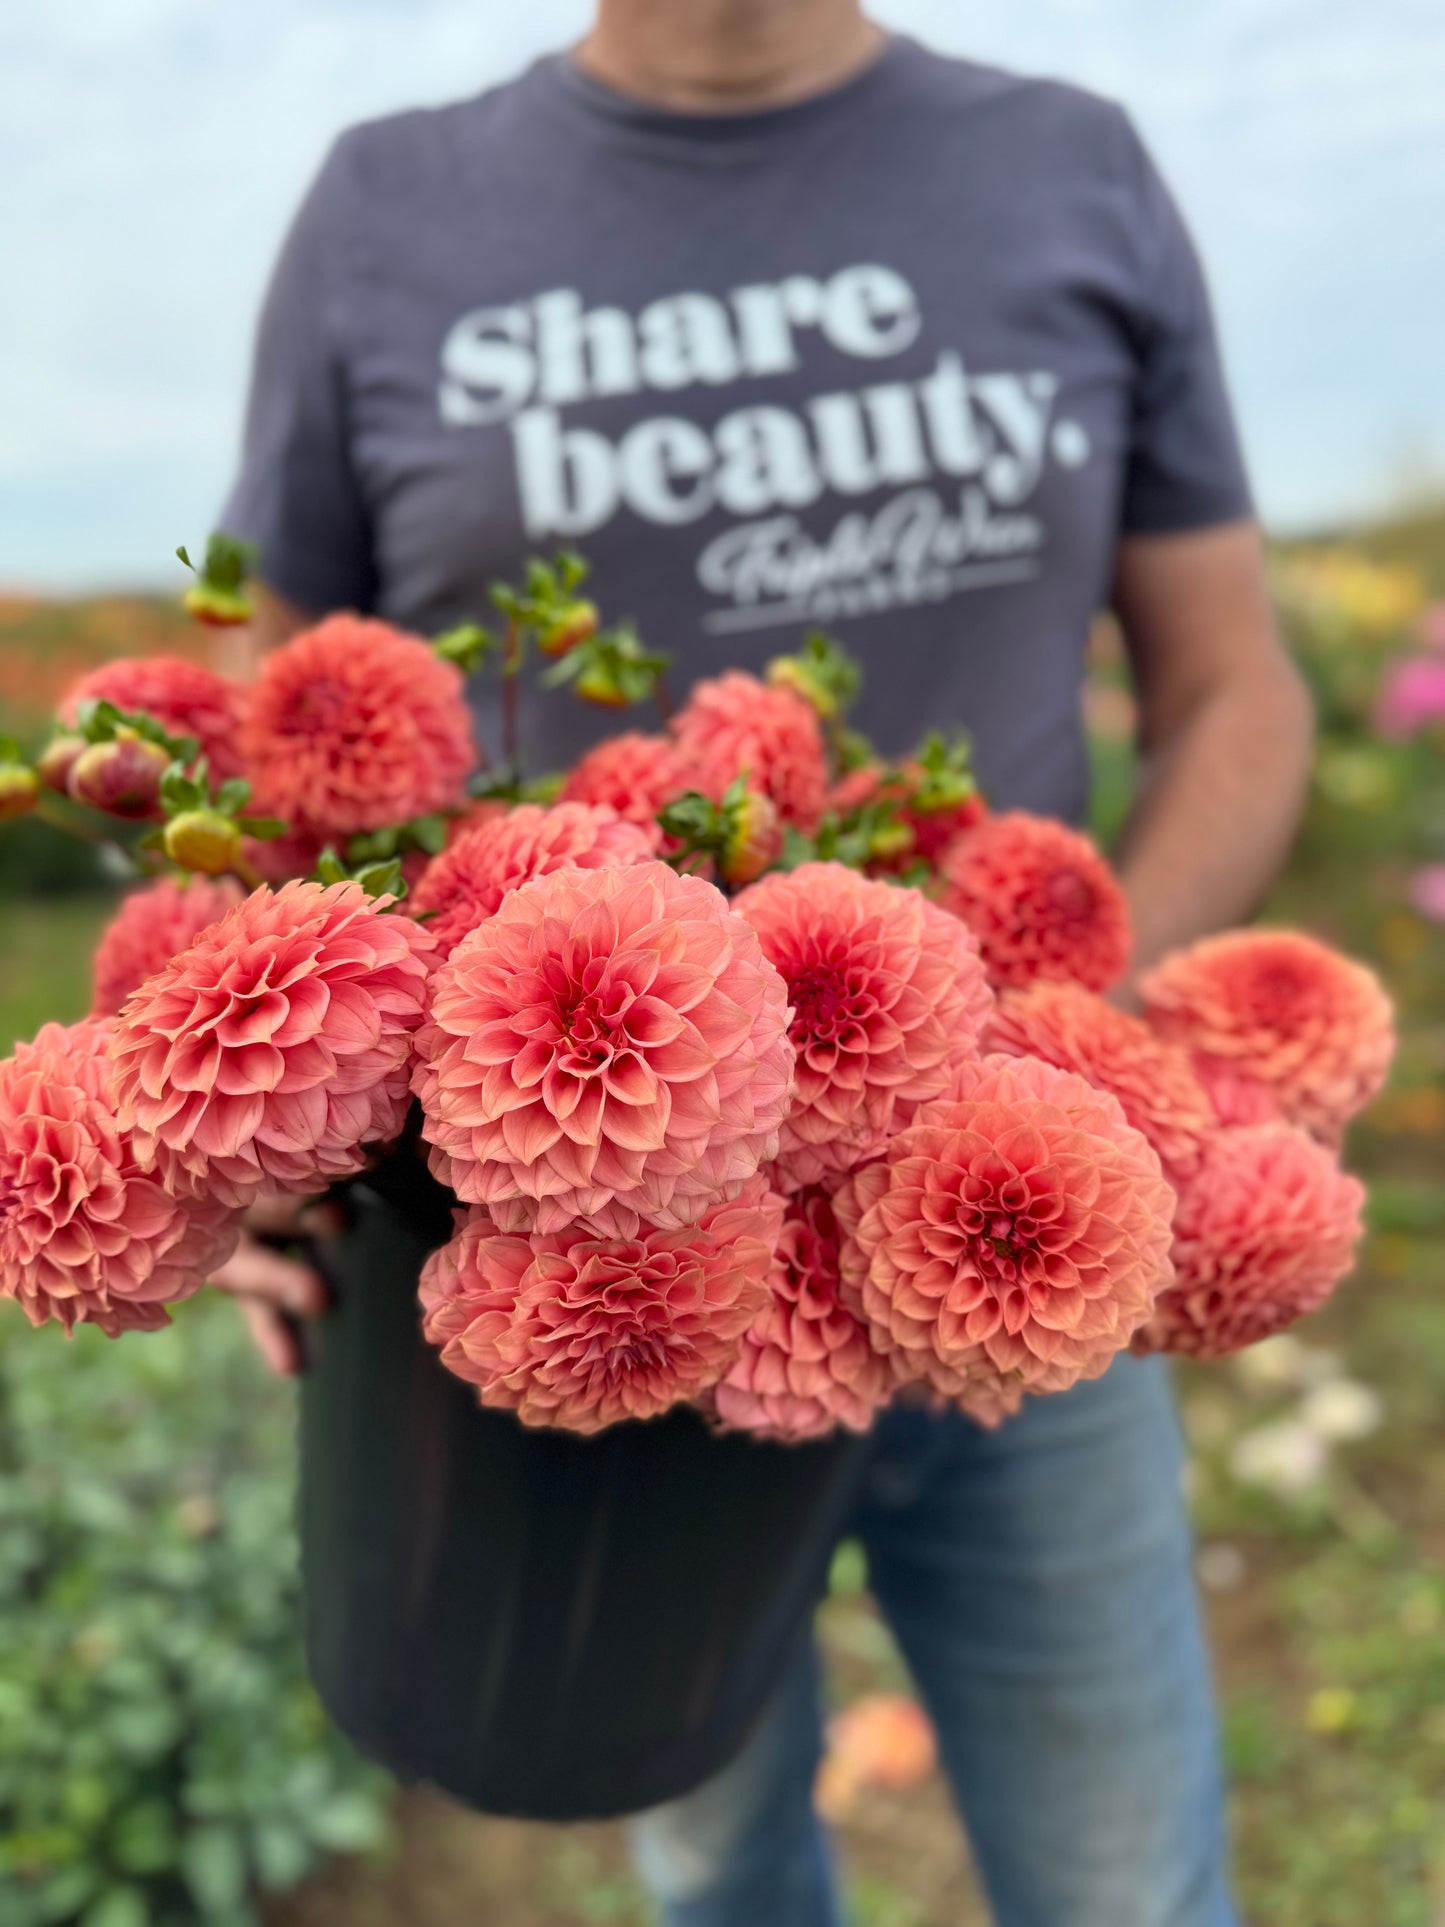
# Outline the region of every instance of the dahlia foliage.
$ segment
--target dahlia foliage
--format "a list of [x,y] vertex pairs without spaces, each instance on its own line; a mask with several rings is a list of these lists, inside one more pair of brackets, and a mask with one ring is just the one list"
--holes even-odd
[[[521,1423],[587,1433],[691,1404],[716,1428],[790,1442],[861,1431],[895,1395],[954,1405],[984,1425],[1106,1370],[1123,1351],[1227,1354],[1317,1307],[1351,1266],[1363,1195],[1336,1158],[1345,1124],[1381,1087],[1394,1045],[1390,1008],[1370,973],[1296,932],[1233,932],[1161,959],[1139,979],[1140,1016],[1105,1001],[1131,968],[1131,924],[1123,888],[1089,838],[1062,824],[985,805],[962,742],[935,737],[891,762],[845,726],[858,670],[820,634],[758,678],[734,671],[700,682],[674,711],[659,658],[577,595],[585,567],[568,555],[497,591],[498,634],[471,622],[430,641],[351,614],[332,614],[270,655],[249,687],[176,657],[112,662],[67,692],[52,741],[32,765],[0,753],[0,818],[33,810],[117,849],[138,876],[96,949],[92,1017],[43,1031],[0,1066],[0,1288],[33,1322],[148,1330],[227,1258],[253,1201],[345,1184],[379,1159],[423,1158],[458,1201],[453,1234],[425,1263],[421,1326],[444,1366]],[[608,736],[561,775],[524,774],[518,752],[525,673],[539,656],[545,680],[607,710],[656,697],[661,726]],[[220,543],[227,569],[189,592],[204,623],[245,619],[239,548]],[[474,673],[501,676],[503,741],[481,754],[464,690]]]

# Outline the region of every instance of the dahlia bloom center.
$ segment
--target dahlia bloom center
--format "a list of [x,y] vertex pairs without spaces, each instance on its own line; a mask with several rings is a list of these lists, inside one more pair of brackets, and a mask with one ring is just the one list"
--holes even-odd
[[1092,918],[1096,909],[1095,893],[1084,878],[1072,871],[1061,870],[1054,873],[1047,879],[1043,892],[1051,908],[1060,916],[1069,920],[1084,922]]
[[863,972],[850,968],[843,959],[820,958],[790,979],[790,996],[795,1010],[790,1034],[815,1069],[831,1062],[836,1051],[862,1047],[866,1020],[876,1010],[878,1001]]

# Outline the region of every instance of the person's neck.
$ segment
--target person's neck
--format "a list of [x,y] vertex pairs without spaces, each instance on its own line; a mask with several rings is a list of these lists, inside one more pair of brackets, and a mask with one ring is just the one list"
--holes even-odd
[[572,55],[584,72],[618,92],[668,110],[680,112],[746,112],[783,106],[829,91],[854,77],[877,57],[887,36],[862,14],[859,0],[600,0],[594,26]]

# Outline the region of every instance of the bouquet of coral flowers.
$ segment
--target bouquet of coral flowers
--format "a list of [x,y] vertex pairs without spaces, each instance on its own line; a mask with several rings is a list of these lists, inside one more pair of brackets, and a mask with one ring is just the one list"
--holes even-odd
[[[791,1441],[862,1429],[900,1391],[959,1406],[986,1424],[1103,1371],[1125,1349],[1217,1356],[1262,1339],[1318,1305],[1349,1268],[1360,1231],[1362,1188],[1337,1162],[1343,1125],[1381,1086],[1393,1048],[1390,1006],[1370,973],[1303,933],[1234,931],[1169,956],[1142,977],[1138,1016],[1106,1000],[1130,966],[1131,930],[1123,891],[1093,843],[1060,823],[986,807],[962,743],[933,738],[901,762],[883,760],[846,724],[858,672],[820,635],[768,670],[702,680],[674,710],[662,660],[582,598],[583,564],[567,554],[493,593],[502,620],[426,640],[350,614],[333,614],[270,655],[249,687],[176,659],[115,660],[71,689],[36,765],[4,748],[0,815],[38,811],[121,849],[141,881],[98,944],[91,1016],[45,1029],[0,1068],[0,1287],[34,1321],[151,1330],[225,1258],[253,1201],[326,1189],[384,1156],[424,1156],[455,1198],[454,1228],[420,1278],[422,1327],[448,1369],[524,1424],[588,1433],[692,1403],[717,1427]],[[612,736],[559,776],[518,768],[516,715],[538,655],[545,679],[607,708],[656,702],[662,725]],[[214,537],[189,602],[204,621],[245,620],[245,552]],[[499,674],[507,739],[501,767],[482,767],[464,691],[470,673]]]

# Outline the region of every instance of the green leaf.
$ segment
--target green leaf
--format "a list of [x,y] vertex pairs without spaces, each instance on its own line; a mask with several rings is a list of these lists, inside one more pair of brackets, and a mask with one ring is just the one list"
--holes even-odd
[[354,872],[354,879],[368,895],[374,898],[384,894],[400,900],[406,895],[407,889],[400,861],[395,858],[388,861],[369,864]]
[[344,852],[347,863],[353,865],[389,859],[396,854],[401,832],[400,826],[391,826],[371,832],[359,833],[348,840]]
[[22,760],[22,752],[18,741],[12,736],[5,734],[0,736],[0,760],[11,762],[17,762]]
[[37,1895],[38,1919],[48,1922],[72,1921],[94,1894],[102,1879],[99,1867],[83,1864],[61,1870],[48,1880]]
[[173,816],[204,806],[207,800],[206,790],[188,775],[180,762],[173,762],[164,773],[160,787],[160,800],[167,815]]
[[359,1852],[378,1846],[385,1837],[385,1821],[376,1803],[361,1792],[343,1792],[333,1796],[305,1817],[308,1830],[316,1842],[334,1852]]
[[497,638],[481,625],[476,623],[464,623],[435,637],[431,646],[438,657],[455,665],[465,674],[472,674],[497,646]]
[[317,861],[315,875],[325,884],[332,884],[348,880],[348,872],[333,847],[328,845],[321,853]]
[[191,573],[196,573],[195,566],[191,560],[186,546],[184,544],[176,546],[175,555]]
[[182,1843],[180,1859],[184,1878],[200,1908],[214,1911],[233,1906],[245,1893],[247,1874],[245,1853],[239,1831],[216,1823],[192,1829]]
[[148,1927],[149,1914],[140,1891],[134,1885],[111,1886],[85,1910],[80,1927]]
[[249,836],[262,841],[273,840],[286,834],[290,826],[283,820],[275,817],[240,815],[235,818],[238,827]]
[[232,777],[221,784],[215,799],[216,807],[223,814],[234,815],[249,802],[252,792],[252,784],[244,777]]
[[414,819],[408,827],[416,847],[433,856],[441,854],[446,848],[448,832],[448,819],[441,815],[428,815]]
[[314,1852],[301,1828],[280,1820],[265,1820],[256,1825],[251,1834],[252,1852],[261,1884],[272,1892],[284,1892],[298,1884],[310,1869]]

